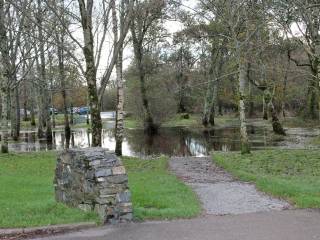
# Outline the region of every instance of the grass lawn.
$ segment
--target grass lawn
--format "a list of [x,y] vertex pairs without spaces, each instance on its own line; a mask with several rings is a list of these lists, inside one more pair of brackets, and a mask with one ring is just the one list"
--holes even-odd
[[71,209],[55,202],[53,192],[53,180],[55,164],[55,152],[41,152],[37,153],[0,155],[0,224],[0,228],[13,227],[36,226],[69,223],[88,221],[95,221],[99,218],[93,213],[85,213],[77,209]]
[[254,182],[259,190],[263,191],[278,197],[286,199],[297,207],[302,208],[320,208],[320,150],[267,150],[265,151],[255,151],[248,155],[242,155],[239,153],[215,153],[214,158],[215,162],[240,179],[246,181]]
[[124,157],[123,161],[128,171],[129,179],[129,185],[132,192],[132,198],[134,209],[134,216],[138,219],[161,219],[188,218],[198,215],[201,211],[201,207],[195,193],[187,186],[167,171],[167,167],[168,157],[161,157],[157,159],[149,160],[143,160],[135,158],[130,158]]
[[[76,209],[72,209],[60,204],[56,203],[54,199],[53,180],[54,175],[56,152],[40,152],[38,153],[10,154],[0,155],[0,228],[24,227],[70,223],[89,221],[98,221],[98,217],[93,213],[86,213]],[[143,160],[128,158],[124,158],[124,162],[128,169],[129,175],[129,182],[133,196],[134,212],[135,217],[139,219],[154,218],[166,218],[189,217],[197,215],[200,211],[200,205],[194,193],[189,188],[166,171],[167,159],[163,158],[155,160]]]

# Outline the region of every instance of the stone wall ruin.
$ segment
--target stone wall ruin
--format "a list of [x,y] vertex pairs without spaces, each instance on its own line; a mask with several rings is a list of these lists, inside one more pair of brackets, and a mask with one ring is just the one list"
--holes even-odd
[[86,211],[96,211],[104,223],[110,222],[114,223],[132,220],[132,210],[131,195],[128,186],[128,177],[124,167],[120,159],[113,154],[101,148],[88,148],[84,149],[70,149],[58,154],[54,183],[56,200],[65,204],[71,207],[76,207]]

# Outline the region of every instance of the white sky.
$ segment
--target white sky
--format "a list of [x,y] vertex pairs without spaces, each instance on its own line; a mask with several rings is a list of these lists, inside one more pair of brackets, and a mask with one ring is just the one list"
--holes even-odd
[[[175,21],[168,21],[165,23],[165,27],[170,34],[180,31],[183,29],[183,24],[179,22]],[[124,63],[124,70],[128,67],[131,62],[133,58],[133,55],[132,46],[129,45],[125,48],[124,53],[124,60],[123,65]],[[102,54],[101,62],[100,66],[98,70],[97,77],[99,78],[103,75],[106,65],[107,64],[102,64],[108,62],[108,54]],[[188,8],[193,8],[198,4],[198,0],[183,0],[182,3],[186,6],[184,9],[189,11],[190,9]],[[114,73],[111,77],[111,78],[115,79],[115,75]],[[108,41],[112,41],[112,37],[108,39],[110,40]],[[106,50],[105,52],[107,53],[110,51]],[[130,35],[130,32],[127,34]]]

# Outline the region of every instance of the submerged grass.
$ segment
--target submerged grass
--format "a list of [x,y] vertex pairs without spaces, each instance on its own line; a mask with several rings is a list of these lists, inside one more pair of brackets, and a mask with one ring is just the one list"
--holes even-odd
[[[3,154],[0,157],[0,228],[27,227],[59,224],[92,221],[98,221],[97,215],[93,213],[86,213],[76,209],[69,208],[64,205],[55,202],[54,197],[53,181],[55,165],[56,152],[39,152],[35,153]],[[163,157],[155,160],[143,160],[135,158],[124,158],[124,163],[128,170],[129,182],[133,197],[134,215],[137,219],[166,219],[196,216],[200,211],[200,205],[195,195],[190,188],[185,185],[167,171],[167,158]]]
[[319,127],[319,120],[305,119],[301,117],[290,117],[285,119],[281,121],[285,127],[298,128],[302,126],[305,127]]
[[201,210],[200,204],[195,193],[175,176],[168,172],[167,167],[168,158],[164,157],[148,160],[143,160],[136,158],[132,158],[124,157],[123,160],[128,171],[129,179],[129,185],[132,192],[132,198],[134,209],[134,216],[138,219],[162,219],[187,218],[195,216],[199,214]]
[[242,155],[239,153],[215,153],[214,158],[215,162],[240,179],[246,181],[250,181],[255,183],[258,189],[278,197],[286,199],[297,207],[302,208],[320,208],[320,150],[266,150],[264,151],[256,151],[246,155]]
[[[187,118],[187,119],[182,116],[185,114],[176,114],[175,116],[161,125],[163,127],[175,127],[204,128],[202,124],[201,114],[189,114],[189,118]],[[229,124],[233,124],[238,122],[238,118],[233,117],[235,116],[228,115],[224,115],[226,116],[219,116],[215,118],[215,122],[217,126],[220,126]],[[141,128],[142,124],[137,120],[131,117],[125,119],[125,128]]]
[[311,138],[309,143],[315,145],[320,145],[320,136],[316,136],[316,137]]

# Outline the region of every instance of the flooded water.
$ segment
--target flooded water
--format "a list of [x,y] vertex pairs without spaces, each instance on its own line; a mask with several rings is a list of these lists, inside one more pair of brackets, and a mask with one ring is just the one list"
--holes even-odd
[[[202,129],[190,129],[181,127],[160,129],[159,134],[154,136],[147,136],[142,129],[126,129],[123,145],[123,155],[132,156],[155,156],[163,154],[170,156],[205,156],[214,151],[237,151],[240,149],[239,134],[239,126],[227,126],[205,131]],[[303,148],[312,147],[309,142],[311,138],[320,134],[319,129],[293,128],[287,130],[288,137],[275,137],[267,126],[258,126],[248,125],[248,131],[251,144],[253,150],[275,148]],[[20,142],[16,143],[9,143],[10,150],[19,152],[49,150],[55,149],[60,150],[64,149],[65,139],[63,129],[54,132],[54,139],[53,144],[47,144],[45,140],[37,139],[35,131],[22,131]],[[102,136],[103,147],[114,151],[115,144],[113,127],[115,122],[112,119],[113,113],[102,114],[105,120]],[[86,129],[76,129],[72,132],[71,147],[82,148],[90,146],[91,142],[91,133]]]

